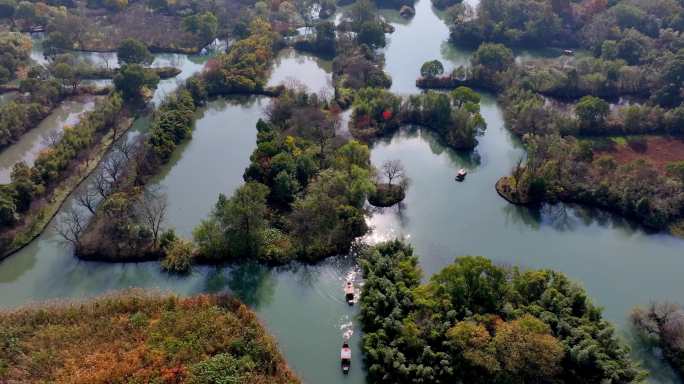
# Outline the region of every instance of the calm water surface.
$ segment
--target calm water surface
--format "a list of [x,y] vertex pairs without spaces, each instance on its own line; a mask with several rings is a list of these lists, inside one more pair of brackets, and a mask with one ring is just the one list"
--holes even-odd
[[[408,127],[395,137],[373,145],[371,158],[376,166],[388,159],[401,159],[413,181],[403,205],[375,212],[368,222],[375,228],[368,238],[371,242],[402,236],[412,241],[426,274],[434,273],[452,261],[456,255],[473,254],[487,256],[501,263],[525,267],[558,269],[584,285],[597,303],[605,308],[605,316],[624,330],[629,309],[652,299],[681,299],[684,289],[680,273],[684,268],[684,241],[665,235],[648,233],[629,223],[602,212],[557,205],[535,210],[511,206],[497,196],[492,185],[509,170],[524,151],[504,127],[501,112],[492,96],[485,95],[481,109],[489,125],[476,150],[466,154],[446,149],[431,133]],[[190,277],[180,278],[160,273],[158,263],[122,264],[87,263],[76,261],[50,230],[19,254],[0,263],[0,306],[13,307],[34,300],[63,297],[82,297],[131,286],[157,288],[183,294],[230,291],[252,306],[279,342],[287,361],[306,383],[364,383],[355,308],[343,303],[342,285],[347,278],[359,281],[353,256],[333,258],[315,266],[294,266],[272,269],[254,265],[244,265],[228,268],[197,268]],[[262,98],[216,100],[203,108],[191,141],[181,147],[157,183],[165,189],[170,201],[169,224],[188,237],[192,229],[211,209],[219,192],[229,194],[242,183],[242,174],[255,144],[255,124],[269,100]],[[448,30],[432,9],[429,0],[419,0],[416,17],[409,21],[386,15],[397,27],[385,51],[395,93],[417,93],[414,83],[423,61],[440,58],[448,69],[466,63],[469,54],[446,46]],[[286,51],[280,53],[271,84],[293,76],[315,90],[329,81],[327,64],[309,57]],[[339,371],[339,347],[344,333],[353,333],[354,359],[351,374],[345,378]],[[661,365],[648,361],[654,372],[653,382],[674,383],[673,374]],[[470,170],[464,183],[456,183],[453,176],[461,166]]]

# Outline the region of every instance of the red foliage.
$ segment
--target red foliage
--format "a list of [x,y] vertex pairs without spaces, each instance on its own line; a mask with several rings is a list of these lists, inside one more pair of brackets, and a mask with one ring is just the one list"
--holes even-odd
[[382,116],[385,121],[387,121],[391,119],[393,115],[392,111],[388,110],[384,110],[386,111],[383,111]]
[[221,65],[220,61],[216,59],[212,58],[213,59],[210,59],[205,63],[204,70],[208,72],[214,71],[220,69]]

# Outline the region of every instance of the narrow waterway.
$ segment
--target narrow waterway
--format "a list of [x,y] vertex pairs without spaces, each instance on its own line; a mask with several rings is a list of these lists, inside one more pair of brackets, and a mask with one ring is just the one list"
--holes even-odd
[[23,134],[17,142],[7,147],[0,152],[0,184],[5,184],[10,182],[10,176],[12,168],[16,163],[22,161],[31,167],[41,151],[60,138],[62,133],[65,128],[77,124],[84,113],[93,109],[95,105],[95,97],[81,97],[79,98],[66,101],[62,103],[34,128]]
[[[372,162],[377,165],[388,159],[401,159],[413,181],[403,205],[374,212],[368,222],[375,228],[367,240],[372,242],[402,236],[411,241],[428,276],[451,262],[458,255],[471,254],[487,256],[501,263],[525,267],[558,269],[584,285],[609,320],[625,331],[628,312],[634,305],[646,304],[653,299],[682,299],[684,284],[679,272],[684,270],[684,241],[666,235],[648,233],[624,220],[599,211],[556,205],[534,210],[512,206],[498,197],[493,187],[496,180],[508,172],[523,152],[518,142],[504,127],[501,111],[492,95],[483,95],[482,110],[488,126],[475,152],[456,152],[444,147],[431,133],[408,127],[392,138],[372,146]],[[189,278],[161,274],[158,263],[110,264],[77,261],[65,247],[59,244],[53,230],[48,230],[27,248],[0,264],[0,307],[12,307],[34,300],[64,297],[83,297],[132,286],[170,290],[181,294],[230,291],[254,308],[278,341],[289,364],[306,383],[366,383],[361,361],[358,327],[356,323],[357,307],[348,307],[343,300],[342,286],[346,279],[358,279],[353,256],[336,257],[314,266],[292,266],[274,269],[249,264],[228,268],[197,267]],[[210,212],[219,192],[229,194],[242,183],[242,174],[255,144],[256,131],[254,125],[269,101],[263,97],[222,99],[209,103],[201,112],[192,140],[182,146],[157,182],[168,194],[170,206],[168,225],[176,228],[182,236],[190,236],[193,227]],[[441,59],[448,70],[468,62],[469,53],[447,46],[448,30],[427,0],[416,3],[416,16],[407,22],[391,12],[384,14],[396,28],[385,51],[388,71],[393,79],[392,91],[404,94],[417,92],[415,81],[424,60]],[[315,91],[329,82],[329,68],[325,62],[289,51],[280,52],[270,83],[275,84],[293,77]],[[352,333],[354,356],[350,376],[344,377],[339,370],[339,349],[343,333]],[[677,383],[670,370],[650,361],[654,383]],[[463,184],[453,181],[457,168],[466,167],[470,172]],[[182,60],[177,64],[198,70],[202,65]]]

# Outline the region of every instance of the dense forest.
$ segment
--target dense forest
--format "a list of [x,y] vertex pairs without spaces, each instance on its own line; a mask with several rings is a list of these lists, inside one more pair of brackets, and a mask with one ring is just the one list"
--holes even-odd
[[470,256],[457,258],[454,263],[431,277],[427,283],[421,284],[422,273],[411,246],[396,240],[367,248],[360,261],[365,279],[361,300],[362,346],[370,380],[375,383],[421,382],[518,383],[544,382],[575,383],[590,383],[605,382],[626,383],[638,381],[645,373],[630,359],[628,348],[617,338],[611,325],[603,319],[599,308],[592,304],[585,291],[561,273],[548,270],[525,270],[496,266],[487,258]]

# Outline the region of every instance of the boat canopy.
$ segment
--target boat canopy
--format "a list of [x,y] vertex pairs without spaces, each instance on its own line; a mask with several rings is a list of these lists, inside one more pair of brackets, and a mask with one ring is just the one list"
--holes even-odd
[[349,348],[342,348],[341,353],[341,359],[346,360],[344,359],[350,360],[351,358],[351,349]]

